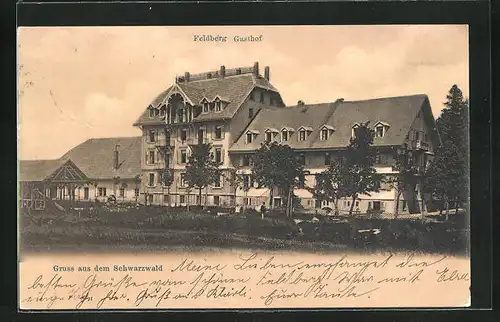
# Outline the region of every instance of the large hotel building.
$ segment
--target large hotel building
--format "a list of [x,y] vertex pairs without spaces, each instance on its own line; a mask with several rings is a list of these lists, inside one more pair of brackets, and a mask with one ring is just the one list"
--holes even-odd
[[[43,199],[103,200],[113,194],[120,201],[179,206],[200,203],[198,193],[187,186],[185,180],[185,169],[190,153],[190,146],[199,142],[212,143],[214,157],[221,165],[222,174],[217,183],[203,190],[201,203],[209,205],[254,207],[264,202],[273,206],[280,206],[281,199],[277,191],[271,201],[268,189],[259,186],[252,180],[251,155],[266,141],[274,141],[291,146],[307,170],[304,185],[313,186],[316,174],[326,169],[329,164],[338,160],[338,152],[347,147],[357,125],[368,121],[375,131],[374,146],[377,150],[375,169],[386,176],[394,175],[394,153],[399,148],[409,148],[414,162],[422,173],[433,154],[433,149],[440,143],[429,101],[426,95],[416,95],[356,101],[338,100],[320,104],[307,104],[301,101],[293,106],[286,106],[278,90],[270,83],[270,67],[265,67],[262,74],[257,62],[253,66],[227,69],[222,65],[218,70],[195,74],[187,72],[161,93],[143,110],[134,124],[143,134],[139,137],[91,139],[75,147],[57,160],[20,161],[21,207],[43,208]],[[354,207],[362,213],[370,209],[391,213],[395,211],[396,189],[391,183],[382,183],[379,192],[360,196]],[[407,187],[397,206],[399,213],[421,212],[426,203],[422,202],[422,180],[417,180],[415,186]],[[330,204],[316,199],[305,188],[294,191],[305,211],[315,211]],[[167,168],[173,176],[173,183],[168,187],[163,186],[160,176]],[[237,187],[227,174],[236,169],[243,179]],[[339,202],[341,212],[349,211],[351,201],[346,199]]]

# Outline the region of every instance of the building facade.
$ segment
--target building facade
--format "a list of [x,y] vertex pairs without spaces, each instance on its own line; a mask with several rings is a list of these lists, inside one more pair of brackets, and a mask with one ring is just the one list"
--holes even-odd
[[[232,163],[241,167],[241,172],[249,178],[245,180],[245,187],[237,191],[237,201],[246,206],[252,207],[265,201],[270,206],[281,206],[281,196],[273,192],[273,200],[269,200],[269,191],[256,186],[251,178],[251,155],[265,142],[274,141],[291,146],[296,151],[298,160],[304,165],[307,173],[302,183],[304,188],[294,190],[295,195],[299,198],[301,207],[307,211],[314,211],[327,207],[333,209],[333,205],[326,201],[315,200],[306,187],[314,187],[317,174],[325,170],[329,164],[338,162],[341,151],[346,148],[359,125],[367,122],[375,134],[373,145],[377,151],[376,161],[374,166],[377,172],[383,174],[384,180],[381,182],[379,192],[374,192],[369,195],[360,195],[355,202],[354,211],[362,213],[373,211],[384,213],[393,213],[396,209],[396,185],[389,180],[397,174],[395,167],[395,154],[404,149],[410,150],[410,162],[418,167],[419,174],[422,174],[432,158],[434,149],[440,141],[428,98],[424,95],[385,98],[361,101],[346,101],[340,99],[332,103],[322,104],[299,104],[279,110],[262,110],[247,127],[241,137],[232,145],[230,152]],[[419,175],[414,186],[404,188],[404,194],[399,197],[398,213],[418,213],[426,210],[423,200],[423,181]],[[348,198],[337,203],[341,213],[349,212],[352,200]]]
[[[391,181],[396,174],[394,155],[401,149],[410,150],[412,163],[423,173],[440,141],[427,95],[416,95],[356,101],[337,100],[329,103],[309,104],[299,101],[295,106],[286,106],[279,92],[270,82],[270,69],[266,66],[262,76],[257,61],[253,66],[227,69],[222,65],[218,70],[195,74],[187,72],[149,104],[134,124],[142,132],[139,137],[90,139],[77,146],[57,160],[20,161],[20,180],[24,196],[32,196],[32,186],[50,199],[105,200],[112,195],[120,202],[139,202],[145,204],[180,206],[200,204],[231,207],[236,205],[252,208],[265,203],[272,208],[282,204],[279,191],[273,191],[271,201],[269,189],[258,186],[252,176],[252,156],[262,143],[274,141],[291,146],[307,172],[300,188],[294,190],[303,211],[316,211],[334,207],[326,201],[316,200],[306,188],[315,186],[316,175],[335,162],[339,162],[339,153],[346,148],[358,125],[368,122],[375,133],[373,145],[377,150],[375,169],[385,177],[379,192],[358,196],[353,209],[361,213],[372,211],[392,213],[397,209],[399,213],[416,213],[424,211],[423,182],[419,176],[413,186],[404,188],[404,193],[396,204],[397,188]],[[222,171],[219,182],[202,190],[202,197],[185,183],[185,173],[192,146],[201,142],[212,144],[212,152]],[[341,212],[349,212],[352,200],[346,199],[337,203]],[[69,168],[75,174],[74,178],[60,179],[61,168]],[[235,171],[242,180],[234,180]],[[172,182],[165,182],[165,177],[170,177]]]
[[[142,130],[142,151],[141,155],[142,185],[141,195],[150,204],[178,206],[200,204],[227,206],[235,206],[236,189],[231,182],[231,170],[234,168],[229,157],[229,149],[261,109],[284,109],[284,103],[278,91],[271,84],[269,78],[270,69],[266,67],[263,77],[259,71],[259,64],[255,63],[252,67],[244,67],[228,69],[221,65],[220,70],[191,75],[188,71],[183,77],[177,77],[176,82],[152,102],[134,124]],[[189,188],[184,180],[186,168],[191,152],[190,146],[199,142],[211,143],[213,148],[212,152],[216,161],[220,163],[222,175],[217,183],[204,189],[200,201],[198,191]],[[173,179],[170,185],[166,185],[162,178],[166,170]]]

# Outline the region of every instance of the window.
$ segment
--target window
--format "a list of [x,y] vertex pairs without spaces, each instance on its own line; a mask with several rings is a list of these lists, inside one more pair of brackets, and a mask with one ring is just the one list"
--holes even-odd
[[359,201],[356,201],[355,204],[356,207],[359,207]]
[[210,110],[214,110],[215,104],[214,102],[210,102],[209,104],[209,108]]
[[243,185],[244,189],[249,189],[250,187],[250,175],[246,174],[244,175],[243,176]]
[[381,154],[377,152],[375,156],[375,162],[376,164],[380,164],[381,162]]
[[347,206],[350,207],[350,201],[347,201]]
[[148,201],[151,205],[153,203],[154,195],[153,194],[149,194],[148,197]]
[[149,110],[149,117],[152,118],[154,117],[155,113],[154,108],[151,107]]
[[355,138],[357,129],[358,129],[359,125],[355,124],[352,128],[351,137],[354,138]]
[[154,164],[155,162],[155,152],[154,150],[150,150],[148,153],[147,164]]
[[165,116],[166,112],[166,110],[165,106],[162,106],[160,110],[160,116],[163,116],[161,117]]
[[149,173],[148,182],[148,186],[154,186],[155,180],[155,174],[153,173]]
[[247,144],[252,143],[253,139],[253,134],[251,133],[247,133],[246,136],[246,142],[249,143]]
[[274,98],[272,97],[270,97],[270,105],[273,106],[274,104]]
[[219,100],[218,99],[215,103],[215,110],[216,112],[220,112],[222,108],[221,107],[221,101]]
[[250,205],[250,201],[249,198],[245,197],[243,200],[244,205],[246,206]]
[[281,133],[281,141],[283,142],[288,141],[289,137],[289,132],[287,130],[283,130]]
[[171,135],[169,131],[167,130],[165,130],[165,140],[167,145],[170,145]]
[[185,141],[187,140],[188,130],[186,129],[182,129],[181,132],[181,141]]
[[266,132],[265,135],[265,141],[267,142],[271,142],[272,140],[272,132]]
[[205,130],[202,128],[201,127],[198,131],[198,143],[201,144],[204,142],[205,134]]
[[149,142],[154,143],[156,140],[156,131],[152,130],[149,130],[148,134],[149,140]]
[[306,164],[306,158],[304,154],[300,154],[298,157],[298,160],[299,164],[304,165]]
[[384,135],[384,127],[382,126],[377,126],[375,130],[375,137],[380,138],[382,138]]
[[184,108],[183,110],[182,108],[178,110],[179,122],[183,122],[185,121],[184,118],[185,114],[184,113]]
[[122,186],[119,191],[119,196],[124,198],[125,196],[125,190]]
[[331,161],[331,157],[330,153],[325,153],[325,160],[324,164],[326,165],[330,165]]
[[305,141],[306,139],[306,131],[304,130],[300,130],[299,133],[299,141]]
[[215,148],[215,162],[217,163],[221,163],[222,161],[222,149],[220,148]]
[[250,119],[253,118],[254,114],[254,110],[253,108],[249,108],[248,112],[248,116]]
[[135,188],[134,191],[134,193],[135,197],[139,197],[139,188]]
[[184,204],[185,202],[185,195],[181,195],[179,196],[180,198],[179,199],[181,204]]
[[222,139],[222,126],[216,126],[215,129],[215,138],[218,139]]
[[420,132],[419,131],[415,131],[415,140],[418,140],[416,141],[420,140]]
[[102,197],[106,196],[106,188],[101,187],[99,188],[98,189],[98,194],[101,198]]
[[220,188],[222,187],[222,183],[221,176],[219,176],[215,179],[214,186],[216,188]]
[[167,195],[163,195],[163,202],[168,205],[170,204],[170,199],[169,197],[171,196]]
[[180,185],[181,187],[185,187],[186,186],[186,182],[185,179],[186,175],[185,173],[181,173],[180,176]]
[[328,129],[325,128],[321,130],[320,135],[320,140],[324,140],[323,141],[328,139],[329,132]]
[[428,142],[428,137],[427,133],[424,133],[424,141],[427,142]]
[[242,166],[249,166],[250,164],[250,159],[249,155],[244,155],[242,158]]
[[178,151],[180,151],[180,163],[183,164],[187,163],[187,151],[186,149],[182,149]]
[[260,103],[264,103],[264,92],[261,91],[260,94]]
[[89,189],[88,187],[84,187],[84,200],[88,200],[89,198]]
[[203,105],[203,113],[208,113],[209,109],[209,104],[208,102],[204,102]]

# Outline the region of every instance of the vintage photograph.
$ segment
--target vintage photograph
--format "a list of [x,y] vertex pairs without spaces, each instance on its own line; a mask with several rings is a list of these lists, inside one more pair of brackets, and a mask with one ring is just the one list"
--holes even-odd
[[[54,308],[220,307],[397,306],[397,281],[409,287],[420,282],[428,294],[457,290],[453,296],[428,304],[425,294],[402,300],[402,306],[465,305],[469,296],[469,104],[468,29],[466,25],[378,25],[369,26],[129,27],[27,27],[18,29],[18,110],[20,307],[49,309]],[[139,281],[144,276],[161,282]],[[135,276],[121,272],[145,271]],[[98,279],[102,271],[108,282]]]

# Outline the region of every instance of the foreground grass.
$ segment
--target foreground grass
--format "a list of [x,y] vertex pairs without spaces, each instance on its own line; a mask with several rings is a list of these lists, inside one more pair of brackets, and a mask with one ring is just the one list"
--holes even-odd
[[[330,252],[347,251],[368,252],[384,250],[395,251],[414,251],[434,253],[464,253],[468,239],[467,232],[455,223],[426,223],[419,220],[373,220],[367,219],[335,221],[330,218],[311,219],[303,216],[299,224],[292,220],[287,220],[278,214],[272,214],[263,220],[255,213],[246,214],[218,216],[213,213],[175,211],[148,207],[129,209],[119,211],[103,209],[73,212],[62,214],[47,213],[22,219],[21,232],[21,250],[26,251],[88,251],[93,249],[152,250],[171,250],[194,251],[200,249],[213,248],[228,249],[233,248],[283,251],[288,250],[314,252]],[[377,229],[379,233],[373,234],[371,229]]]

